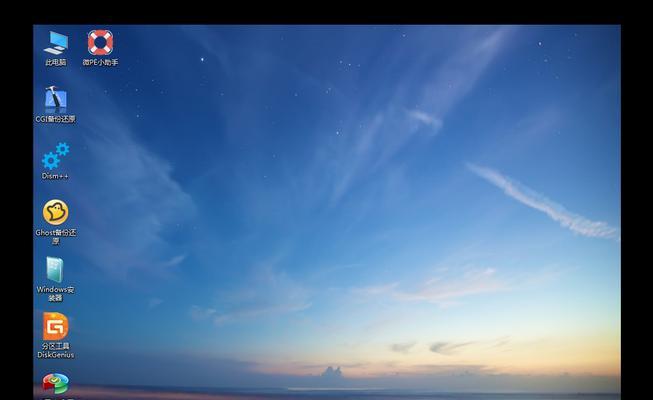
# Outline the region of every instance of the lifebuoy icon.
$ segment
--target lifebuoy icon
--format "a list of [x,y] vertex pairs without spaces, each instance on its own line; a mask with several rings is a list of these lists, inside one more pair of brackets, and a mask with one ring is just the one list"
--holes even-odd
[[113,50],[113,36],[110,30],[93,30],[88,33],[88,50],[90,54],[95,55],[106,55],[110,54]]

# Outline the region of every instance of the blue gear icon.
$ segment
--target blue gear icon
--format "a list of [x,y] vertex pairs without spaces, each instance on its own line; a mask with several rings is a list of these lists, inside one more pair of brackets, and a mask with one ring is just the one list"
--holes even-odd
[[60,156],[64,156],[68,154],[70,150],[70,146],[66,143],[64,142],[60,142],[56,147],[56,151]]
[[60,160],[58,155],[52,152],[48,152],[50,153],[45,154],[42,160],[42,162],[44,166],[44,168],[51,170],[58,167]]

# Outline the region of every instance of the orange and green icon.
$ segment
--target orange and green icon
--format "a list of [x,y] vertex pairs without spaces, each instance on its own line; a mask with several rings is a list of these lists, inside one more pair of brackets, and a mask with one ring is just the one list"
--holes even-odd
[[60,340],[66,337],[68,333],[69,326],[67,317],[63,314],[55,312],[43,312],[43,340],[51,341]]

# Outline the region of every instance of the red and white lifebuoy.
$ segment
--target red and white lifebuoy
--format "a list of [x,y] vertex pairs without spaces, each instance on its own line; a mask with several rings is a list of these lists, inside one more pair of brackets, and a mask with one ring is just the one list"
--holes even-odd
[[[88,50],[90,54],[95,55],[106,55],[110,54],[113,50],[113,37],[112,33],[108,30],[94,30],[89,32],[88,37]],[[104,47],[100,48],[96,46],[96,39],[101,37],[105,39],[105,43]]]

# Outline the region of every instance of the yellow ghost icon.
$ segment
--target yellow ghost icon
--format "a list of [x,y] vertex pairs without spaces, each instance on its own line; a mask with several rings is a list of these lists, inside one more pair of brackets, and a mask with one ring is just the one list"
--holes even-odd
[[45,204],[43,208],[43,216],[46,222],[53,225],[59,225],[65,222],[68,217],[68,207],[64,201],[56,199],[52,199]]

